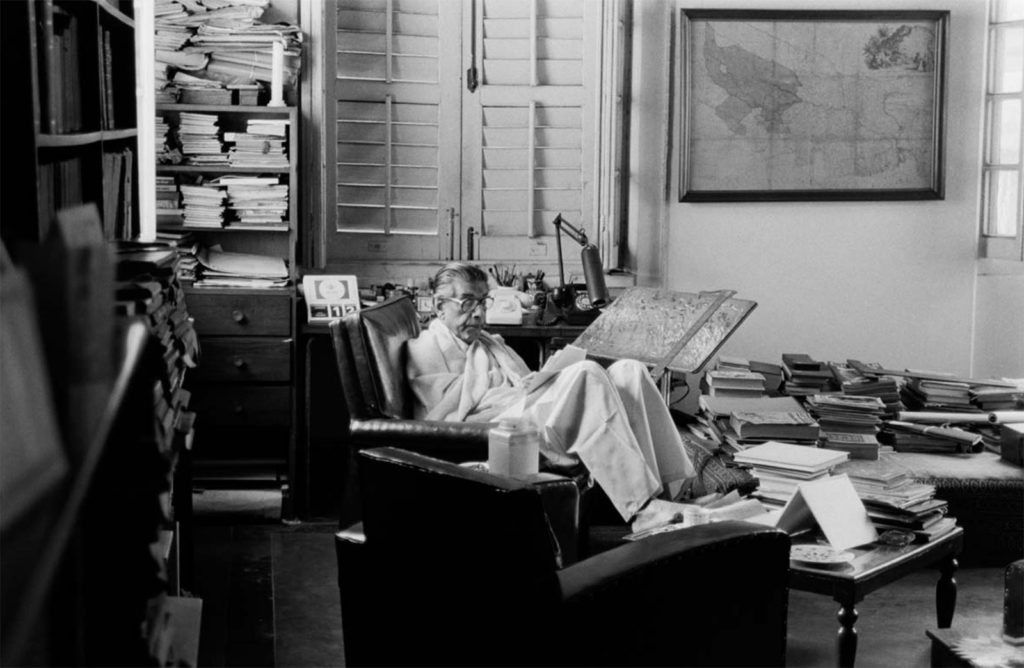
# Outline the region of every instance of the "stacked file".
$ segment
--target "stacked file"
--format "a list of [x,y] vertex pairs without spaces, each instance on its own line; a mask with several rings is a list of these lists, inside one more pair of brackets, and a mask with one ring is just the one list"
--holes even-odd
[[998,410],[1007,410],[1024,409],[1024,387],[1004,387],[982,386],[972,386],[969,392],[970,398],[973,405],[986,412]]
[[957,427],[918,423],[900,420],[885,420],[881,436],[884,441],[891,444],[897,452],[951,453],[976,452],[982,448],[982,436],[978,433]]
[[832,373],[827,363],[817,361],[804,353],[784,353],[782,357],[782,366],[785,380],[784,387],[786,393],[792,396],[805,396],[830,391],[833,384],[833,378]]
[[288,119],[249,119],[247,126],[247,131],[227,133],[224,139],[231,145],[228,155],[229,164],[234,167],[253,168],[288,168],[289,164],[288,159],[286,141],[288,126]]
[[[713,442],[728,452],[737,452],[764,442],[766,438],[740,438],[735,432],[731,423],[734,413],[807,413],[797,399],[788,396],[772,397],[730,397],[701,395],[698,400],[698,410],[695,422],[689,423],[690,430],[697,436]],[[814,438],[802,439],[807,443],[813,443],[816,438],[816,428],[808,430],[815,434]]]
[[156,213],[158,229],[163,224],[180,225],[184,214],[184,209],[181,203],[180,193],[174,176],[157,175],[155,179],[156,201]]
[[[289,187],[285,184],[277,184],[279,177],[254,178],[250,176],[244,180],[237,179],[227,182],[228,205],[234,214],[234,220],[229,225],[235,224],[251,226],[278,226],[287,221]],[[269,181],[257,184],[253,181]]]
[[783,377],[783,371],[780,365],[731,356],[722,355],[718,359],[716,369],[726,371],[742,371],[760,374],[764,379],[763,383],[764,393],[770,396],[778,396]]
[[818,440],[819,426],[808,412],[802,407],[798,410],[775,411],[761,410],[737,410],[732,412],[728,423],[737,439],[748,442],[758,440],[765,441],[769,440],[800,441],[812,444]]
[[751,447],[734,455],[734,462],[749,467],[752,475],[760,481],[755,495],[767,504],[782,506],[788,501],[799,484],[829,476],[832,469],[849,458],[846,452],[795,444],[768,441],[762,444]]
[[765,377],[761,374],[746,370],[722,369],[709,370],[705,375],[709,396],[758,397],[765,395]]
[[880,445],[877,438],[885,409],[884,405],[878,397],[858,396],[851,396],[843,394],[816,394],[807,398],[807,408],[819,424],[822,447],[847,451],[852,459],[878,459]]
[[964,412],[979,411],[971,402],[970,393],[971,385],[967,382],[956,380],[936,380],[910,377],[901,390],[901,397],[903,402],[909,410],[916,410]]
[[180,188],[184,206],[184,226],[199,228],[219,228],[224,227],[225,206],[227,198],[226,188],[216,185],[196,185],[182,184]]
[[194,112],[181,112],[177,129],[177,139],[183,154],[191,164],[204,165],[228,165],[228,157],[223,151],[217,115]]
[[829,364],[835,379],[844,394],[855,396],[871,396],[878,397],[885,406],[885,417],[894,418],[898,412],[904,408],[900,398],[900,380],[895,377],[878,373],[869,373],[870,369],[881,369],[881,365],[874,363],[866,364],[856,360],[847,360],[846,364],[838,363]]

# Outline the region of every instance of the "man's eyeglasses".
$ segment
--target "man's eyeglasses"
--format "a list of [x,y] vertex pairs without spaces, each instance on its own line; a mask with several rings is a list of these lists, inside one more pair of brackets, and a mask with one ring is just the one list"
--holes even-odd
[[468,297],[460,299],[448,297],[438,297],[437,301],[449,301],[458,304],[459,313],[467,314],[472,312],[481,306],[486,309],[490,308],[494,301],[492,296],[488,295],[483,297]]

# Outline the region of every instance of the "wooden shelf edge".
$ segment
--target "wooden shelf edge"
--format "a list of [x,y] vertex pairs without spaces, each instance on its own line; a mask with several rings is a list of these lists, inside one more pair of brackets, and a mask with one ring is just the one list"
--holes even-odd
[[156,111],[181,111],[208,112],[212,113],[219,112],[240,112],[260,114],[287,115],[298,108],[293,106],[270,107],[263,105],[212,105],[190,104],[157,104],[155,107]]
[[248,174],[253,173],[284,174],[289,173],[291,166],[273,167],[238,167],[226,165],[156,165],[157,174],[164,173],[232,173]]
[[66,500],[55,523],[50,532],[50,536],[25,589],[24,601],[17,614],[5,642],[4,650],[15,657],[19,656],[51,587],[56,571],[63,558],[65,549],[76,524],[80,509],[86,498],[95,472],[100,462],[109,436],[132,378],[142,359],[146,341],[149,335],[146,325],[139,319],[130,324],[124,335],[125,345],[120,367],[109,396],[106,407],[94,435],[74,477]]
[[135,28],[135,23],[134,19],[113,6],[106,0],[93,0],[93,2],[103,10],[108,15],[122,23],[126,26],[133,29]]

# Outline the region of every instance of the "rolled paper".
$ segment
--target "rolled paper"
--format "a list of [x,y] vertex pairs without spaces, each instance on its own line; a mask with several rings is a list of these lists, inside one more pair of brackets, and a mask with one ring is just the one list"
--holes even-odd
[[283,97],[283,77],[284,55],[284,43],[279,40],[273,42],[272,47],[271,90],[271,98],[267,106],[286,106]]

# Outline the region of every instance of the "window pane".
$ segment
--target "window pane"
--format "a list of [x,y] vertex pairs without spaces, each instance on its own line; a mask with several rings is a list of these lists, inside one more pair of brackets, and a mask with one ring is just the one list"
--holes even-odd
[[992,41],[993,75],[990,84],[990,92],[997,93],[1008,93],[1021,92],[1024,81],[1024,26],[995,26],[992,33]]
[[1022,112],[1020,99],[1009,100],[993,100],[991,104],[990,135],[988,150],[988,163],[996,165],[1014,165],[1020,162],[1020,141]]
[[1000,22],[1019,20],[1024,19],[1024,3],[1019,0],[993,0],[993,21]]
[[1018,223],[1018,208],[1020,176],[1020,172],[1016,170],[986,171],[986,208],[985,233],[989,236],[999,236],[1012,237],[1016,236]]

